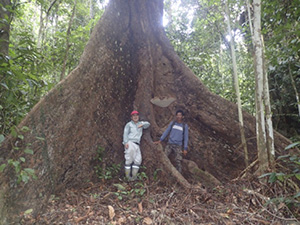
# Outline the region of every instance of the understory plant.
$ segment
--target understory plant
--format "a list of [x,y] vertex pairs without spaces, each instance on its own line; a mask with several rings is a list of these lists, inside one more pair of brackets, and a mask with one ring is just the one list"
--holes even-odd
[[[292,154],[289,152],[286,154],[279,157],[278,156],[278,160],[289,167],[288,172],[274,172],[263,174],[260,178],[268,177],[268,184],[277,184],[282,187],[283,191],[280,195],[270,199],[266,204],[275,204],[279,206],[285,205],[292,211],[296,214],[299,214],[300,204],[300,190],[299,186],[300,182],[300,156],[296,154]],[[285,148],[285,151],[288,151],[299,146],[300,146],[300,142],[296,142],[289,145]]]
[[[16,179],[16,183],[19,184],[22,182],[27,183],[31,179],[37,179],[34,169],[30,168],[24,168],[24,164],[26,161],[25,155],[33,155],[34,153],[32,149],[30,148],[31,144],[29,143],[30,144],[26,144],[24,148],[19,148],[21,147],[15,146],[13,148],[13,152],[12,157],[8,159],[5,161],[0,162],[0,171],[2,174],[4,170],[9,167],[13,169],[15,173]],[[23,141],[24,137],[22,133],[30,131],[28,127],[24,126],[20,130],[16,127],[12,129],[11,135],[15,138],[16,138]],[[4,135],[0,135],[0,146],[5,139]]]

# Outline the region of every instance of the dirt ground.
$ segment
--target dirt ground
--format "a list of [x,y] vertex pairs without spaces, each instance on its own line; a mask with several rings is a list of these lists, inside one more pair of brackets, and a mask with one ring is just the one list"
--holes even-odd
[[48,205],[44,213],[33,218],[30,212],[26,212],[23,216],[21,224],[37,224],[41,225],[48,224],[74,225],[81,224],[110,224],[114,225],[129,224],[153,224],[157,225],[164,224],[172,225],[179,224],[208,224],[212,225],[217,224],[224,224],[228,225],[237,224],[270,224],[274,225],[289,224],[300,224],[299,212],[299,208],[295,208],[289,209],[284,203],[276,204],[267,202],[270,200],[268,196],[276,194],[276,186],[270,187],[261,183],[257,180],[253,180],[233,181],[223,186],[218,186],[211,189],[205,189],[199,185],[194,185],[194,189],[184,190],[175,184],[167,184],[160,181],[149,181],[146,177],[142,178],[140,177],[138,181],[128,183],[119,178],[110,181],[105,180],[95,183],[89,183],[86,187],[79,189],[71,189],[59,195],[51,197]]

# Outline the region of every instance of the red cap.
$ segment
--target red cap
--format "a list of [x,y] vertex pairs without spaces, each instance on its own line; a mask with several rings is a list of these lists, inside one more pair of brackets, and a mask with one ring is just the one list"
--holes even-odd
[[133,111],[132,110],[131,115],[138,114],[140,113],[137,111]]

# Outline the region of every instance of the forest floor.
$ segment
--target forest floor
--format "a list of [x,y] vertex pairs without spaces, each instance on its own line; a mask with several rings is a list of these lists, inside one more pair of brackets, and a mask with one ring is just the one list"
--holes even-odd
[[34,218],[29,214],[23,216],[22,224],[61,224],[66,225],[89,224],[110,224],[114,225],[129,224],[165,224],[169,225],[182,224],[211,224],[224,224],[228,225],[237,224],[261,224],[265,225],[270,224],[274,225],[289,224],[300,224],[300,218],[295,218],[295,214],[299,215],[299,209],[294,209],[292,213],[288,207],[283,203],[279,204],[269,203],[268,194],[274,194],[274,186],[272,190],[258,181],[233,181],[223,186],[219,186],[209,190],[204,189],[199,186],[188,190],[184,190],[175,184],[162,184],[162,182],[157,181],[150,184],[148,179],[146,179],[128,183],[118,178],[114,180],[104,181],[96,183],[90,183],[82,189],[71,189],[59,195],[51,197],[48,205],[44,213]]

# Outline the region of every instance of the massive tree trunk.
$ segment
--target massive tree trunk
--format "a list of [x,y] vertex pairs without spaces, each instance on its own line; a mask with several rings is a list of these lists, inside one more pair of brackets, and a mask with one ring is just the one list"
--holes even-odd
[[[139,110],[142,119],[147,119],[152,125],[144,134],[141,144],[143,163],[147,168],[148,177],[151,177],[155,169],[162,168],[161,179],[175,181],[185,187],[189,187],[188,172],[184,169],[182,177],[176,170],[162,152],[161,147],[154,144],[173,117],[176,109],[185,109],[190,132],[189,152],[186,160],[192,159],[200,169],[204,169],[220,181],[225,182],[237,176],[244,168],[243,152],[240,148],[240,135],[237,106],[211,93],[183,63],[175,53],[166,36],[162,24],[163,0],[146,1],[138,0],[111,0],[105,13],[94,29],[77,68],[73,71],[36,105],[18,127],[28,126],[31,131],[23,134],[24,140],[17,140],[13,137],[7,138],[0,150],[0,158],[3,162],[21,153],[28,143],[34,152],[34,156],[26,156],[26,162],[23,166],[35,169],[38,179],[25,184],[16,185],[14,173],[7,167],[0,179],[0,223],[10,222],[23,211],[32,209],[35,216],[47,201],[50,194],[88,184],[94,177],[95,156],[99,146],[105,149],[104,160],[106,164],[123,162],[122,134],[124,126],[129,119],[130,112],[134,109]],[[244,113],[245,136],[248,140],[249,158],[252,161],[256,155],[255,118]],[[288,144],[288,140],[276,133],[276,149],[281,149]],[[21,147],[16,154],[12,149],[12,145]]]

